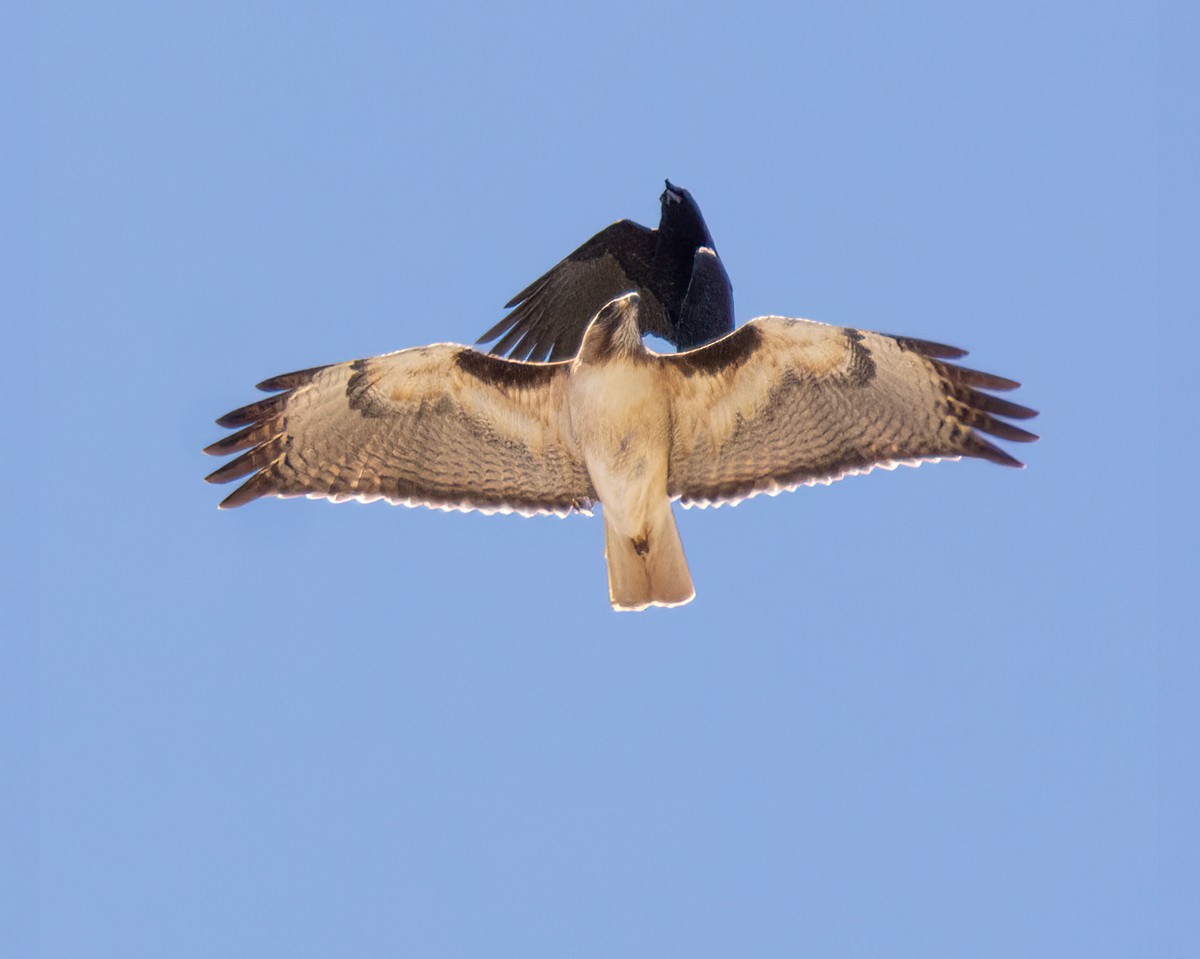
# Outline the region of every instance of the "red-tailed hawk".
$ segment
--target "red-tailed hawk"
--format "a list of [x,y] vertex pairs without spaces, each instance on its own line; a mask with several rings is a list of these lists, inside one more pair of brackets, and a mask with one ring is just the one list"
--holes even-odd
[[233,411],[217,422],[239,431],[207,447],[208,454],[242,454],[207,477],[212,483],[250,477],[220,504],[232,508],[266,495],[371,500],[448,509],[561,514],[603,506],[610,599],[617,610],[685,604],[695,595],[670,504],[677,498],[684,506],[729,503],[883,468],[970,455],[1011,467],[1022,464],[979,434],[1020,442],[1037,437],[1003,420],[1031,418],[1036,412],[983,391],[1015,389],[1017,382],[947,363],[965,352],[940,344],[780,317],[759,317],[706,347],[662,356],[643,347],[638,319],[639,299],[635,292],[606,304],[589,327],[575,360],[535,364],[499,358],[456,344],[439,344],[277,376],[259,385],[276,395]]

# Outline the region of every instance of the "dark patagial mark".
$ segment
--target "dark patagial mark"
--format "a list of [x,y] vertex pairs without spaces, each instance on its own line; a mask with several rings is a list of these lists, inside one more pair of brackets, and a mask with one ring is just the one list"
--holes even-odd
[[675,363],[684,375],[690,377],[697,374],[712,375],[723,372],[731,372],[743,364],[757,351],[762,341],[762,334],[756,326],[747,325],[705,346],[669,358],[670,362]]
[[504,389],[530,389],[547,385],[559,372],[564,363],[536,363],[505,359],[464,348],[455,355],[455,363],[463,372],[482,382]]
[[851,353],[850,363],[847,378],[852,385],[858,387],[864,386],[875,378],[877,370],[869,348],[863,344],[863,334],[856,330],[847,329],[845,333]]

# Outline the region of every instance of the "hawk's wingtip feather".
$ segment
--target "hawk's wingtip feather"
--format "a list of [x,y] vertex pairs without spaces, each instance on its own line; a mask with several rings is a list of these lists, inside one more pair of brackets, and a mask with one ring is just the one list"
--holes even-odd
[[1008,453],[976,433],[971,433],[963,448],[963,452],[969,456],[985,459],[998,465],[1013,468],[1024,468],[1025,464]]
[[266,379],[256,385],[256,389],[266,392],[274,392],[293,389],[311,382],[319,373],[326,369],[326,364],[282,374]]
[[256,473],[219,503],[219,509],[232,509],[243,505],[261,497],[278,492],[275,487],[273,478],[268,470],[262,470]]
[[957,359],[968,355],[968,351],[961,348],[937,342],[911,337],[888,334],[881,334],[894,340],[904,348],[911,350],[929,358],[938,359]]

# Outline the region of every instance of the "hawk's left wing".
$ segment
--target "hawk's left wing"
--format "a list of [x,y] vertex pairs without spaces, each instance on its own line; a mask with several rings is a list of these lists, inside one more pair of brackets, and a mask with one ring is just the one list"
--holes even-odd
[[750,496],[835,480],[849,474],[962,456],[981,457],[1009,467],[1023,464],[980,435],[984,433],[1018,443],[1038,438],[1000,418],[1033,418],[1035,411],[984,392],[1017,388],[1017,382],[944,362],[965,355],[965,351],[939,344],[780,317],[760,317],[711,344],[689,352],[659,357],[672,399],[672,432],[668,471],[668,493],[686,506],[737,502]]
[[250,477],[220,505],[232,508],[264,495],[325,497],[334,501],[386,499],[394,503],[486,512],[557,513],[589,509],[595,493],[567,423],[564,396],[568,364],[528,364],[492,357],[456,344],[440,344],[278,376],[259,385],[262,390],[283,392],[226,414],[217,423],[240,430],[209,446],[205,451],[214,455],[242,454],[207,477],[211,483]]

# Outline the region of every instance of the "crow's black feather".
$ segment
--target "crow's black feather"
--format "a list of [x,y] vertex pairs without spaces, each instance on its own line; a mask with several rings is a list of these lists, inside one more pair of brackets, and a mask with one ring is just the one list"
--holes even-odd
[[733,330],[732,288],[699,208],[689,192],[667,182],[660,199],[661,217],[658,229],[650,229],[625,219],[603,229],[506,304],[512,311],[478,340],[483,343],[498,339],[490,352],[526,361],[573,359],[588,325],[604,303],[634,290],[641,295],[641,331],[658,335],[683,350],[701,346]]

